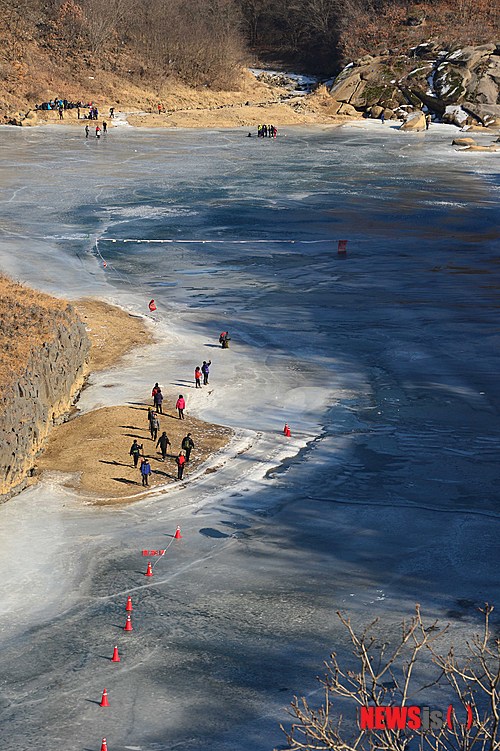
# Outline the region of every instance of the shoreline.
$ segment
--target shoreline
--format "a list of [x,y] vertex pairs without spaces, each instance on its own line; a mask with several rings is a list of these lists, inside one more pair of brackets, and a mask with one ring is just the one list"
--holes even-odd
[[[243,135],[250,135],[257,139],[257,125],[263,120],[277,123],[277,138],[283,137],[283,131],[288,128],[335,129],[346,127],[370,129],[379,128],[389,132],[399,132],[403,135],[412,137],[416,134],[422,134],[448,131],[451,137],[493,138],[487,149],[481,143],[464,146],[460,151],[479,151],[496,152],[500,151],[500,146],[496,146],[500,132],[500,128],[496,126],[487,127],[471,126],[461,128],[456,125],[447,123],[433,123],[429,129],[400,130],[404,121],[399,119],[386,120],[384,125],[379,119],[347,116],[321,116],[309,112],[307,116],[291,117],[272,116],[266,108],[261,114],[261,119],[250,122],[236,118],[221,119],[216,117],[211,118],[206,116],[206,111],[179,110],[178,112],[159,115],[142,111],[116,113],[123,116],[114,121],[107,121],[108,131],[131,129],[139,131],[220,131],[239,132]],[[26,124],[36,129],[62,127],[71,129],[74,133],[78,127],[83,132],[85,125],[90,125],[89,141],[96,140],[93,130],[96,124],[102,124],[102,117],[98,121],[82,120],[61,121],[47,120]],[[19,129],[20,125],[6,124],[5,128]],[[106,136],[101,134],[101,140],[106,140]],[[236,108],[244,106],[237,103]],[[82,133],[82,140],[86,140]]]
[[[113,505],[137,500],[152,492],[165,489],[177,479],[175,459],[181,448],[181,442],[186,432],[191,432],[195,445],[187,474],[180,485],[191,475],[198,476],[218,469],[203,466],[231,442],[235,435],[232,429],[213,423],[209,423],[186,414],[186,420],[180,421],[172,414],[176,396],[171,388],[169,393],[165,392],[165,405],[171,405],[164,415],[159,415],[160,433],[166,430],[171,442],[165,463],[161,462],[159,451],[149,435],[147,409],[153,403],[142,395],[135,401],[126,404],[96,408],[80,413],[76,403],[68,420],[53,428],[42,451],[37,457],[33,484],[47,479],[75,491],[79,496],[96,505]],[[94,298],[88,298],[70,302],[86,326],[91,345],[87,384],[93,373],[109,370],[111,374],[128,354],[144,346],[156,343],[146,317],[133,314],[119,307]],[[134,468],[129,452],[130,446],[135,437],[144,448],[142,454],[150,459],[152,467],[151,486],[142,489],[139,470]],[[112,388],[114,383],[107,383],[100,388]]]
[[90,130],[89,138],[93,138],[93,131],[96,125],[102,126],[103,121],[106,121],[108,132],[124,128],[176,130],[181,129],[201,130],[246,128],[255,131],[262,122],[273,122],[280,132],[283,127],[298,126],[329,126],[336,127],[363,119],[344,116],[330,116],[312,111],[304,113],[297,112],[287,104],[247,106],[240,104],[222,105],[214,109],[193,108],[181,109],[159,115],[153,112],[128,110],[118,111],[112,121],[106,115],[97,120],[79,119],[70,119],[61,121],[43,116],[38,117],[36,112],[30,111],[34,115],[29,122],[23,122],[19,125],[6,123],[3,127],[12,128],[27,127],[31,128],[54,127],[74,130],[78,128],[83,129],[88,125]]

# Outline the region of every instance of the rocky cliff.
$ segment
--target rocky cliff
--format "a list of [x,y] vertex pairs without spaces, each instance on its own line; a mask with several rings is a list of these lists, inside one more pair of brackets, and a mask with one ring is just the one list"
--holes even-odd
[[378,118],[383,112],[387,119],[401,116],[411,110],[425,108],[437,119],[461,126],[465,125],[500,126],[500,44],[495,43],[445,50],[438,42],[431,41],[421,44],[404,54],[387,51],[380,55],[372,56],[368,55],[346,66],[330,87],[330,95],[336,104],[338,113],[356,116],[360,114]]
[[35,456],[40,451],[52,426],[68,412],[84,382],[90,345],[84,326],[70,305],[0,277],[0,337],[2,348],[0,364],[0,444],[2,448],[0,455],[0,500],[4,500],[14,491],[22,488],[33,466]]

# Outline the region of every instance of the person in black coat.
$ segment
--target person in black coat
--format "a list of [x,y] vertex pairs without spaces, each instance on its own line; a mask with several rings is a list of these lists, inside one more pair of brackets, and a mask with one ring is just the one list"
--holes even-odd
[[156,445],[157,449],[159,446],[162,454],[162,461],[166,459],[167,448],[171,443],[165,431],[164,431],[158,440]]
[[185,453],[186,462],[189,462],[190,456],[192,450],[195,446],[193,441],[191,437],[191,433],[188,433],[184,438],[181,445],[183,450]]

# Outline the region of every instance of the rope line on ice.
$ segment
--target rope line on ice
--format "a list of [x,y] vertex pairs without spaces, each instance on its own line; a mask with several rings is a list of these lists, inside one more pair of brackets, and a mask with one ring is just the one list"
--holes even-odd
[[172,537],[171,539],[164,550],[162,554],[154,563],[152,567],[153,571],[154,570],[156,566],[161,560],[164,556],[167,551],[174,541],[175,537]]
[[[103,267],[112,269],[113,271],[123,283],[128,285],[136,290],[138,289],[143,292],[147,298],[149,291],[144,284],[138,283],[133,283],[126,277],[110,262],[105,259],[101,253],[99,247],[99,241],[96,237],[95,242],[95,253],[102,262]],[[154,299],[151,299],[148,306],[150,313],[154,313],[157,309]],[[154,316],[147,316],[156,322],[160,320]]]
[[[104,258],[99,248],[99,242],[121,243],[154,244],[239,244],[243,245],[262,244],[316,244],[337,242],[337,255],[340,257],[346,257],[347,253],[347,240],[323,240],[265,239],[242,240],[182,239],[167,238],[157,239],[150,239],[140,238],[136,239],[128,238],[123,238],[95,237],[95,253],[100,259],[104,268],[111,268],[121,281],[135,288],[139,287],[143,292],[147,291],[144,285],[135,283],[133,284],[125,277],[120,272],[120,271]],[[155,312],[157,309],[154,299],[151,299],[148,306],[150,312]]]
[[260,239],[238,240],[212,239],[178,239],[174,238],[160,239],[151,239],[117,238],[101,237],[98,242],[124,243],[167,244],[263,244],[313,244],[338,242],[335,240],[324,239],[320,240],[305,240],[283,239]]

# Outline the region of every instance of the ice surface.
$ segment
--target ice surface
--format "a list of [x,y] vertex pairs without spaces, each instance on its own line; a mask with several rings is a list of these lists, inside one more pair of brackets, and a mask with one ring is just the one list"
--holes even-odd
[[[389,634],[417,600],[429,616],[450,619],[457,639],[471,631],[476,603],[498,601],[498,308],[498,160],[481,153],[458,155],[450,146],[453,126],[434,126],[425,134],[403,134],[387,124],[365,121],[341,128],[284,128],[276,139],[247,139],[246,131],[141,131],[117,128],[99,141],[56,128],[2,130],[2,162],[0,258],[3,271],[43,289],[65,296],[95,295],[143,315],[153,296],[158,343],[130,355],[124,365],[95,376],[79,402],[82,410],[137,399],[158,379],[166,391],[182,389],[194,415],[233,426],[238,434],[226,453],[213,458],[216,471],[122,509],[86,506],[54,476],[0,508],[0,561],[3,573],[0,624],[0,734],[3,751],[95,749],[106,736],[110,750],[268,751],[283,742],[278,726],[294,693],[321,699],[315,679],[330,651],[345,644],[334,611],[347,608],[357,624],[379,615]],[[193,366],[211,358],[211,388],[196,392],[190,383]],[[149,581],[141,549],[168,547]],[[134,599],[134,633],[123,635],[126,595]],[[219,331],[229,329],[233,341],[226,352],[217,347]],[[105,685],[111,701],[109,711],[96,706]],[[347,258],[337,257],[337,240],[348,239]],[[122,663],[109,664],[114,643],[119,645]],[[182,527],[183,539],[170,544],[177,523]],[[285,420],[292,426],[292,440],[281,436]]]

